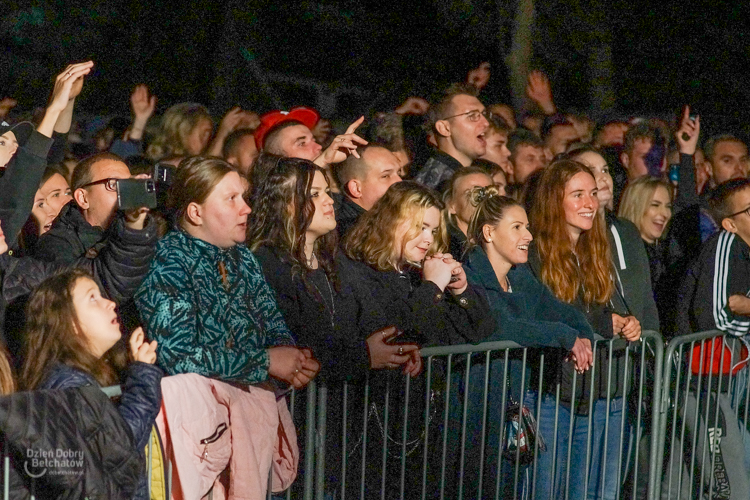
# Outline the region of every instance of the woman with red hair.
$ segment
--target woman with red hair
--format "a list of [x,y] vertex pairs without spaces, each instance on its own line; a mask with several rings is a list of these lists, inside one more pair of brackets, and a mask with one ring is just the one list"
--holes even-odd
[[[637,319],[625,312],[627,308],[617,290],[616,274],[613,270],[605,220],[598,212],[597,185],[595,177],[589,168],[575,161],[564,160],[552,163],[542,174],[531,211],[531,226],[534,237],[529,253],[529,263],[539,280],[547,286],[557,298],[578,308],[586,317],[595,332],[606,339],[623,338],[612,342],[600,342],[595,350],[593,368],[585,372],[569,361],[568,353],[560,349],[545,350],[544,377],[539,419],[540,432],[546,441],[548,451],[540,454],[533,495],[538,498],[559,498],[567,492],[569,498],[615,498],[619,487],[621,457],[624,453],[624,379],[626,371],[626,342],[640,339],[641,327]],[[536,395],[528,395],[533,402]]]

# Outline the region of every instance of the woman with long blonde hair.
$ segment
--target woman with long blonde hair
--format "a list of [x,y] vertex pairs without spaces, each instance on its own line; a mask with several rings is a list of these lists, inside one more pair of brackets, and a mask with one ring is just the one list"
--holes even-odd
[[[610,344],[602,342],[594,352],[594,369],[581,374],[581,368],[572,364],[566,352],[558,349],[546,351],[543,390],[539,420],[540,432],[556,451],[556,458],[549,452],[540,454],[534,490],[536,498],[559,497],[567,493],[570,498],[615,498],[619,487],[618,483],[620,458],[624,452],[624,444],[620,438],[624,428],[624,393],[625,349],[610,348]],[[529,264],[537,277],[558,299],[579,309],[586,317],[594,331],[606,339],[612,339],[615,335],[632,342],[640,338],[640,324],[635,317],[622,313],[622,305],[616,296],[615,281],[605,219],[598,213],[597,184],[593,172],[583,164],[570,160],[553,162],[542,174],[531,210],[531,228],[534,238],[529,251]],[[555,394],[559,388],[560,400],[556,403]],[[528,400],[533,401],[538,395],[531,393]],[[573,431],[570,443],[568,437],[571,426]]]

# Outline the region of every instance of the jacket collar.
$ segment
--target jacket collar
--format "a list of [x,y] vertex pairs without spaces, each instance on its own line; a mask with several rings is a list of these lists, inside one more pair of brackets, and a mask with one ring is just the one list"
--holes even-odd
[[191,235],[181,227],[178,225],[173,229],[180,239],[182,239],[186,245],[189,245],[195,248],[197,252],[207,257],[213,261],[223,261],[229,258],[235,258],[238,252],[238,244],[228,248],[221,248],[203,240],[195,237]]
[[484,250],[478,246],[474,246],[468,253],[464,264],[475,278],[476,284],[486,289],[505,293],[498,281],[494,270]]
[[[104,237],[105,230],[100,227],[91,225],[85,218],[82,212],[75,201],[71,200],[68,204],[63,207],[57,221],[55,221],[55,225],[63,225],[74,231],[85,248],[89,248],[100,242]],[[115,224],[114,220],[111,224]]]
[[454,171],[460,170],[463,166],[458,160],[448,154],[444,152],[436,149],[430,159],[441,163],[447,166]]

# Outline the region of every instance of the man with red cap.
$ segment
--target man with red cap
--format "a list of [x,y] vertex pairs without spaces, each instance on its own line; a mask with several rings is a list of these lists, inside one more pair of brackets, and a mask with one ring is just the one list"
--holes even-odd
[[332,164],[341,162],[350,154],[359,157],[356,151],[357,145],[366,145],[367,141],[353,133],[364,120],[363,116],[349,126],[345,134],[337,136],[326,150],[322,149],[321,145],[315,141],[312,132],[320,117],[314,109],[301,106],[293,108],[289,111],[272,111],[261,116],[261,123],[254,135],[258,150],[286,157],[291,157],[307,159],[324,168]]

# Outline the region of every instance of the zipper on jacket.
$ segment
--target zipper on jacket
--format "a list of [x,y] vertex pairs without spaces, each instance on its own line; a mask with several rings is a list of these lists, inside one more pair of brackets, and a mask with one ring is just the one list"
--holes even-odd
[[200,462],[202,462],[208,458],[208,445],[217,441],[225,432],[228,428],[228,425],[225,423],[221,423],[216,429],[212,435],[206,438],[200,439],[200,444],[204,445],[203,454],[202,452]]

